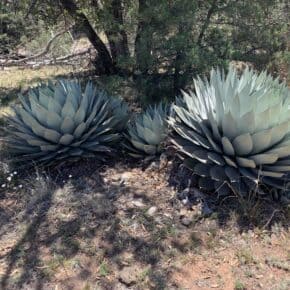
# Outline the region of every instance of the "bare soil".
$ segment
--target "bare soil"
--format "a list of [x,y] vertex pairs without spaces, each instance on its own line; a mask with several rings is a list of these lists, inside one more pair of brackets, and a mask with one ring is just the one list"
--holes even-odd
[[289,210],[261,204],[256,207],[255,212],[247,211],[236,199],[230,199],[221,204],[209,217],[205,218],[198,204],[186,208],[176,197],[178,186],[178,175],[170,162],[162,169],[157,161],[145,166],[132,161],[116,161],[106,166],[90,161],[55,169],[50,172],[26,173],[21,176],[12,178],[5,188],[1,188],[2,196],[0,200],[0,289],[178,289],[290,289],[290,255]]

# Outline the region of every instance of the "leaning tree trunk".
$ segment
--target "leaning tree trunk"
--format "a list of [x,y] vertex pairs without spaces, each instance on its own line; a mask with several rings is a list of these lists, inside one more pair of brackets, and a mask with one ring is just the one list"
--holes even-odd
[[81,32],[85,33],[91,43],[98,52],[98,57],[101,67],[100,72],[103,72],[105,74],[112,74],[116,72],[116,67],[106,46],[97,34],[87,18],[84,13],[79,10],[76,4],[73,0],[60,0],[60,2],[63,7],[70,15],[74,19],[76,23],[76,27],[78,27]]

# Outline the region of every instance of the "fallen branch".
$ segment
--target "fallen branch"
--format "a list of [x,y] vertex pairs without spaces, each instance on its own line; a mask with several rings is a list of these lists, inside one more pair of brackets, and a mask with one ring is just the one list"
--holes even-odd
[[0,66],[12,66],[27,62],[41,57],[47,54],[49,51],[54,40],[68,31],[72,26],[69,27],[55,34],[48,42],[44,49],[39,53],[35,55],[24,58],[17,60],[5,60],[4,62],[0,63]]
[[75,53],[74,55],[74,53],[66,55],[61,57],[55,58],[55,60],[53,61],[59,62],[57,61],[62,61],[70,59],[76,57],[84,55],[91,52],[91,48],[89,48],[85,50],[78,53]]
[[84,60],[83,56],[87,56],[86,55],[90,56],[91,54],[91,49],[89,48],[81,52],[73,54],[67,54],[67,55],[52,59],[45,59],[41,61],[34,61],[22,62],[15,64],[10,62],[7,64],[0,63],[0,67],[4,68],[7,67],[15,66],[20,68],[27,67],[31,67],[33,68],[42,66],[47,65],[75,65],[78,63],[72,59],[78,58],[78,61]]

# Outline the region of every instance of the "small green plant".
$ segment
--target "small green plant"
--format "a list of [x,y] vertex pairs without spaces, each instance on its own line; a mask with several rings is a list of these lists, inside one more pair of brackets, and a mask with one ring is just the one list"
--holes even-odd
[[100,276],[103,276],[104,277],[108,275],[109,273],[109,269],[107,263],[104,261],[103,260],[99,267],[99,272]]
[[159,104],[160,105],[150,106],[142,113],[138,115],[129,122],[127,130],[125,137],[127,142],[124,142],[124,146],[129,150],[129,154],[134,157],[138,158],[144,156],[154,156],[161,153],[163,149],[163,142],[167,136],[168,130],[168,125],[167,118],[169,109],[167,105]]
[[140,273],[139,278],[139,279],[141,282],[146,280],[147,277],[150,276],[151,272],[152,274],[152,270],[149,266],[148,268],[146,268]]
[[237,253],[237,257],[240,263],[240,264],[244,264],[246,265],[255,263],[255,260],[252,253],[249,249],[240,249]]
[[81,289],[84,290],[90,290],[91,288],[90,284],[87,282],[86,282],[85,286]]
[[53,277],[59,268],[62,267],[65,259],[62,255],[57,255],[55,254],[52,258],[44,263],[44,271],[45,275],[50,276],[48,277]]
[[236,281],[235,283],[234,290],[246,290],[246,286],[240,281]]
[[119,100],[108,96],[104,91],[98,90],[89,82],[83,92],[81,85],[76,81],[60,80],[55,84],[51,82],[32,89],[28,92],[28,96],[18,95],[22,106],[14,107],[14,115],[7,116],[8,124],[8,135],[5,140],[8,150],[14,157],[14,161],[28,164],[33,163],[40,163],[45,165],[49,165],[55,162],[69,159],[72,160],[89,157],[96,157],[102,160],[105,154],[111,154],[113,145],[120,140],[122,131],[126,125],[128,119],[127,106]]

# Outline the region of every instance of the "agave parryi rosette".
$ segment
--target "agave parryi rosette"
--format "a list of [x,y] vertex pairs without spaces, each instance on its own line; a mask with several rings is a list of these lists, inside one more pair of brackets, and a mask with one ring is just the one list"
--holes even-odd
[[178,99],[173,106],[170,123],[174,133],[171,140],[185,162],[199,178],[199,186],[209,191],[217,191],[221,196],[235,190],[245,195],[254,189],[264,194],[263,186],[269,188],[285,189],[289,179],[290,163],[290,92],[286,85],[273,78],[265,72],[258,74],[251,70],[247,69],[240,76],[232,66],[227,74],[218,69],[211,71],[209,80],[197,78],[194,82],[195,92],[183,93],[183,97]]

